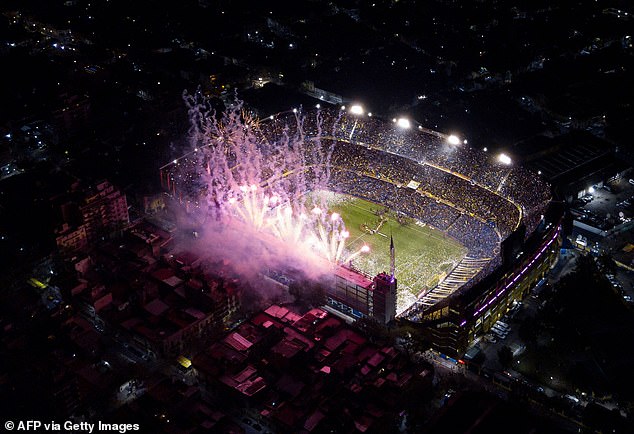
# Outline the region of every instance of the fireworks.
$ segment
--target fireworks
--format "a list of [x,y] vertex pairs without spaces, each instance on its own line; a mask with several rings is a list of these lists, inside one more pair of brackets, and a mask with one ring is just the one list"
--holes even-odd
[[[305,139],[303,132],[303,120],[298,113],[289,119],[297,123],[291,131],[280,120],[272,120],[267,135],[262,133],[257,123],[243,113],[239,104],[228,110],[220,120],[216,120],[206,114],[204,102],[196,95],[186,95],[192,121],[190,136],[195,151],[187,155],[188,167],[183,159],[179,160],[179,168],[187,166],[188,180],[197,178],[203,181],[203,197],[196,200],[209,206],[200,209],[210,213],[220,225],[238,219],[252,231],[273,234],[291,248],[306,252],[316,253],[334,264],[347,262],[370,249],[365,246],[350,254],[346,252],[346,241],[350,236],[339,213],[330,212],[318,194],[308,193],[326,190],[330,172],[330,156],[332,151],[317,138]],[[314,123],[320,132],[319,112]],[[270,130],[278,133],[271,139]]]

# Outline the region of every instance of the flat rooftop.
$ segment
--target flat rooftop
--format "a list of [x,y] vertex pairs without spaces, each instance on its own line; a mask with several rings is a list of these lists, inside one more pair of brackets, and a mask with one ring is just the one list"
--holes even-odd
[[345,267],[339,265],[336,267],[335,274],[336,276],[363,288],[369,288],[374,282],[364,275],[360,273]]

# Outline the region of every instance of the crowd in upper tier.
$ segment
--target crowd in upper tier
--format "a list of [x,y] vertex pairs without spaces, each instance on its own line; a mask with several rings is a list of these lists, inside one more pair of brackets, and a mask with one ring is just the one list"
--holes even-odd
[[521,167],[502,164],[488,153],[471,147],[462,141],[450,143],[448,136],[419,127],[402,128],[392,121],[366,115],[354,115],[345,110],[327,109],[302,114],[286,113],[260,125],[268,138],[275,140],[283,134],[298,134],[305,138],[333,139],[337,142],[333,149],[332,164],[372,172],[398,184],[406,184],[411,180],[421,183],[419,189],[483,221],[494,223],[503,238],[516,228],[520,210],[522,222],[528,227],[526,233],[530,234],[537,225],[551,198],[550,185],[536,174]]
[[[344,110],[326,109],[303,114],[288,112],[260,122],[256,128],[247,127],[249,137],[262,144],[264,157],[281,144],[293,158],[283,157],[278,164],[284,165],[283,171],[294,172],[302,163],[310,177],[322,177],[329,189],[347,193],[376,202],[437,228],[458,240],[469,249],[469,257],[494,258],[492,265],[497,263],[500,242],[522,223],[526,225],[527,237],[538,224],[551,198],[549,185],[536,174],[520,167],[499,163],[488,153],[471,147],[461,140],[448,140],[448,136],[413,125],[409,128],[401,128],[394,122],[364,115],[354,115]],[[198,179],[205,169],[200,164],[201,156],[194,153],[179,160],[180,169],[169,168],[162,175],[171,182],[170,191],[185,190],[191,198],[193,190],[204,190],[207,196],[215,194]],[[274,172],[277,167],[262,165],[262,172]],[[315,171],[314,166],[329,166],[326,172]],[[202,159],[207,172],[212,161]],[[298,150],[306,154],[300,158],[296,155]],[[314,185],[322,183],[311,179]]]

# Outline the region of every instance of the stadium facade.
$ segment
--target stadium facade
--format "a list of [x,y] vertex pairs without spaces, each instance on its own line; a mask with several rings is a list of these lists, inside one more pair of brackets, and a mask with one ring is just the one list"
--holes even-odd
[[382,324],[387,324],[394,320],[396,316],[397,282],[394,276],[383,272],[378,274],[372,279],[360,272],[343,266],[338,266],[335,270],[335,280],[333,285],[326,288],[326,302],[328,306],[353,319],[366,318],[371,318]]
[[[330,168],[327,188],[377,203],[439,230],[458,241],[468,249],[468,254],[434,287],[420,292],[414,304],[398,307],[398,320],[414,323],[421,327],[436,349],[454,357],[460,357],[471,342],[486,333],[514,302],[522,299],[556,262],[561,242],[561,214],[551,206],[551,186],[536,174],[467,145],[466,141],[442,134],[411,123],[383,120],[363,114],[353,114],[342,107],[342,111],[330,109],[308,114],[282,113],[258,125],[264,140],[273,142],[295,133],[304,140],[315,141],[328,151]],[[341,278],[328,292],[330,304],[339,308],[381,318],[381,322],[392,320],[391,304],[373,302],[369,284],[377,288],[383,283],[379,276],[372,281],[358,272],[358,277]],[[165,188],[185,203],[191,199],[191,190],[184,195],[181,180],[189,177],[182,176],[182,165],[175,162],[161,168],[161,181]],[[389,301],[397,286],[381,286],[382,299]]]

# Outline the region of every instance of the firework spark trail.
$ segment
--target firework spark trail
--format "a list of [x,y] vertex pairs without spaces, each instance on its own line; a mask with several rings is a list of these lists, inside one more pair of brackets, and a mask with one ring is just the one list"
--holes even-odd
[[[320,113],[308,121],[299,115],[282,120],[276,119],[266,125],[266,132],[242,110],[242,105],[237,103],[217,119],[198,93],[184,96],[192,124],[189,131],[191,144],[200,163],[195,174],[204,180],[208,212],[215,217],[217,222],[229,221],[235,216],[256,232],[260,231],[270,233],[294,248],[307,252],[318,252],[333,264],[346,262],[366,251],[367,245],[346,257],[345,242],[349,235],[340,216],[336,213],[328,214],[324,198],[317,195],[309,197],[307,193],[326,189],[330,178],[330,161],[335,142],[322,143],[322,121]],[[294,122],[293,128],[283,122]]]

